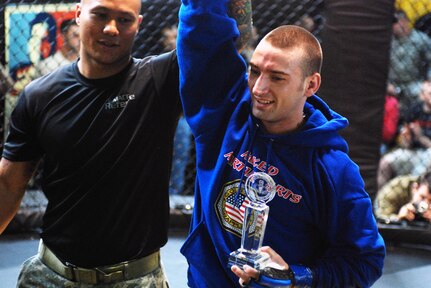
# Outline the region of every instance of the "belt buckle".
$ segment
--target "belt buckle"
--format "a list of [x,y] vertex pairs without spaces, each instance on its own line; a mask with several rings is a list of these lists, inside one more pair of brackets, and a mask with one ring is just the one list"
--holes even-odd
[[97,276],[98,280],[99,280],[103,283],[108,284],[114,282],[122,281],[125,280],[125,265],[123,264],[113,266],[109,267],[109,271],[113,271],[112,272],[108,272],[103,270],[99,268],[95,268],[96,271],[99,272]]
[[98,284],[97,274],[95,270],[88,269],[82,268],[71,268],[73,269],[73,273],[77,282],[80,282],[90,284],[94,284],[92,285]]

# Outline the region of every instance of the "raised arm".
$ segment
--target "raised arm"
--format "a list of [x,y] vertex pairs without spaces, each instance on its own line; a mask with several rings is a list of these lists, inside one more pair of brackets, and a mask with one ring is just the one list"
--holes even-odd
[[26,186],[36,167],[36,162],[12,162],[4,158],[0,159],[0,234],[3,232],[18,210],[25,191]]
[[231,96],[241,87],[240,91],[247,85],[246,76],[246,65],[237,48],[244,45],[248,40],[251,34],[251,0],[235,0],[231,2],[227,0],[183,0],[179,14],[179,20],[177,51],[180,70],[180,86],[185,115],[195,135],[199,136],[212,127],[219,126],[236,107],[241,95]]
[[248,43],[252,37],[252,11],[251,0],[231,0],[229,3],[229,16],[235,19],[237,24],[238,29],[240,33],[239,37],[236,41],[236,46],[239,52],[240,51],[245,48]]

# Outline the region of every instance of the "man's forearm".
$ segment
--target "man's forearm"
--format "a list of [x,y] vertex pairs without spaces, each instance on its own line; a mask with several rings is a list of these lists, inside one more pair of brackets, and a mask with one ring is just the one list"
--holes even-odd
[[18,210],[25,191],[28,180],[30,179],[38,162],[11,162],[3,158],[0,162],[0,234],[4,231]]
[[229,4],[229,15],[236,20],[238,29],[240,33],[240,37],[236,40],[236,46],[239,52],[246,47],[247,43],[251,40],[252,36],[252,7],[251,0],[231,0]]
[[17,212],[19,208],[20,204],[24,191],[21,193],[9,193],[2,184],[0,187],[0,235],[4,231]]

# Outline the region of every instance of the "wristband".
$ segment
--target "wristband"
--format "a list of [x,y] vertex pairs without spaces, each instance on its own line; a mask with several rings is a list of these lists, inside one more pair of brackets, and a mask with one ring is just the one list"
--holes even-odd
[[289,270],[292,270],[294,279],[294,284],[299,287],[312,287],[313,285],[313,271],[308,267],[300,265],[289,265]]
[[289,265],[289,270],[279,270],[271,267],[267,267],[261,270],[260,271],[260,278],[256,281],[251,281],[249,288],[250,287],[277,287],[281,288],[304,287],[312,287],[313,283],[313,274],[312,270],[308,267],[300,265]]
[[259,279],[255,282],[261,286],[249,286],[252,287],[272,287],[287,288],[294,287],[294,280],[295,280],[293,272],[290,268],[287,270],[281,270],[270,267],[266,267],[260,271],[260,275]]

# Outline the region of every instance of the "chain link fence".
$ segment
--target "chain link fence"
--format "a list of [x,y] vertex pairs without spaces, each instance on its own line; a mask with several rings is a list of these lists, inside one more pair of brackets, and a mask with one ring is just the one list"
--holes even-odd
[[[0,126],[2,135],[7,133],[7,120],[17,100],[20,91],[32,80],[49,72],[60,65],[64,65],[75,59],[79,48],[73,38],[74,26],[70,21],[74,18],[75,7],[77,2],[68,0],[34,1],[23,0],[19,1],[6,0],[0,9],[0,45],[2,70],[0,107],[1,117],[6,120]],[[253,1],[253,5],[257,15],[253,21],[257,31],[256,39],[282,23],[299,24],[303,25],[314,31],[317,36],[323,27],[323,18],[321,14],[324,1],[286,1],[278,0],[264,1]],[[166,50],[165,41],[169,32],[176,33],[175,28],[178,22],[179,0],[153,0],[142,2],[142,11],[143,19],[141,27],[133,47],[133,56],[140,57],[161,53]],[[191,159],[187,164],[187,168],[184,187],[177,193],[189,195],[193,194],[194,173]],[[193,158],[193,151],[189,157]],[[69,23],[67,27],[65,23]]]
[[[34,1],[28,0],[4,0],[0,7],[0,120],[0,135],[6,135],[8,125],[7,120],[15,104],[20,91],[33,79],[47,73],[52,69],[74,60],[77,55],[76,31],[73,26],[74,11],[77,1],[63,0]],[[320,41],[324,41],[321,34],[325,24],[324,0],[253,0],[254,22],[256,37],[250,45],[251,52],[260,37],[281,24],[295,24],[300,25],[312,32]],[[161,53],[172,48],[172,37],[175,37],[180,0],[149,0],[142,2],[143,21],[133,47],[133,56],[140,57]],[[195,176],[193,142],[189,130],[180,122],[178,132],[176,136],[173,169],[171,184],[171,195],[176,196],[192,196]],[[431,0],[429,1],[397,1],[396,8],[404,9],[410,26],[423,32],[422,36],[430,33],[430,22]],[[398,117],[394,122],[396,127],[382,152],[383,155],[398,147],[400,121]],[[27,193],[30,200],[22,202],[23,207],[40,207],[46,204],[37,193]],[[29,191],[39,191],[38,178],[36,175],[29,185]],[[402,62],[404,55],[392,55],[392,61]],[[188,201],[175,205],[188,210]],[[400,97],[397,93],[401,93],[399,85],[395,85],[395,98]],[[4,138],[0,136],[0,151],[3,144]],[[421,57],[426,53],[416,50]],[[388,178],[392,178],[396,176],[393,172]],[[418,6],[416,2],[424,2]],[[430,62],[424,58],[425,64]],[[244,58],[249,57],[245,52]],[[420,49],[412,45],[413,49]]]

